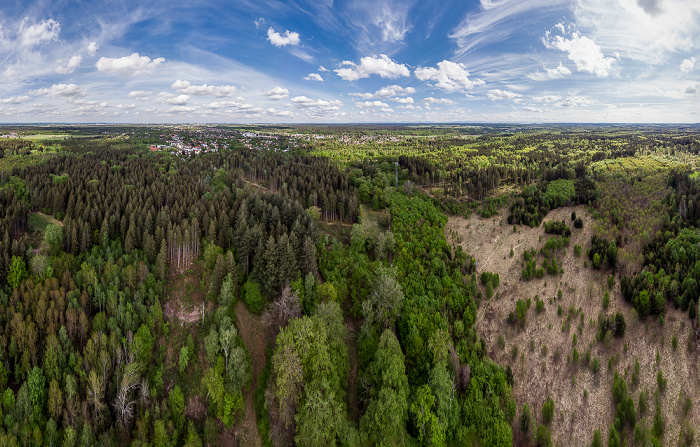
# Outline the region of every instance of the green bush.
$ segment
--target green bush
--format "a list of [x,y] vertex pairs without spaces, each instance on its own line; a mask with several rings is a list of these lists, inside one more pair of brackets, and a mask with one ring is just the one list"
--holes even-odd
[[554,412],[554,403],[551,397],[548,396],[547,399],[543,405],[542,410],[542,416],[544,424],[549,424],[553,420]]
[[258,314],[262,312],[264,307],[264,303],[263,298],[261,294],[260,289],[258,284],[249,279],[244,285],[244,301],[249,310],[253,313]]

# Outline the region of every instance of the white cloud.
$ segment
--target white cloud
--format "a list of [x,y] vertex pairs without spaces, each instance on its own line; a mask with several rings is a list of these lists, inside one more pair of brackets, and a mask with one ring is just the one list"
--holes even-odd
[[416,78],[422,81],[434,81],[433,86],[441,89],[447,92],[452,92],[464,89],[469,89],[477,85],[485,84],[480,79],[472,80],[469,79],[469,73],[466,69],[465,65],[461,63],[457,63],[447,60],[437,63],[438,68],[430,67],[418,67],[415,71]]
[[284,35],[274,31],[273,27],[269,27],[267,34],[268,38],[272,45],[279,47],[290,45],[298,45],[300,41],[300,35],[296,32],[291,32],[288,30],[285,31]]
[[132,98],[138,101],[145,101],[149,100],[152,93],[151,91],[131,91],[127,96],[127,97]]
[[380,107],[378,108],[390,108],[390,106],[386,103],[376,100],[374,101],[367,101],[355,104],[356,108],[367,109]]
[[167,111],[169,112],[178,113],[193,112],[197,110],[197,108],[195,107],[189,106],[180,105],[172,107]]
[[287,98],[289,95],[289,91],[290,90],[277,86],[263,93],[263,95],[268,97],[272,100],[281,100]]
[[138,75],[144,75],[151,74],[158,65],[162,64],[165,60],[164,58],[151,59],[146,56],[140,56],[139,53],[134,53],[129,56],[118,58],[111,58],[103,57],[98,60],[95,67],[100,71],[109,74],[119,74],[123,76]]
[[680,69],[685,72],[689,72],[693,70],[695,65],[695,59],[696,58],[692,57],[689,59],[684,59],[680,66]]
[[29,47],[57,40],[61,27],[60,23],[53,19],[49,19],[30,25],[27,18],[25,18],[20,25],[19,33],[20,43],[24,46],[29,46]]
[[543,81],[548,80],[559,79],[567,75],[571,74],[571,71],[560,63],[557,68],[550,69],[546,69],[543,71],[536,71],[527,75],[531,79],[535,81]]
[[295,107],[317,113],[336,111],[344,104],[339,100],[330,100],[314,99],[303,96],[291,98],[291,102]]
[[390,98],[398,96],[404,96],[415,93],[415,89],[412,87],[402,87],[398,85],[390,85],[381,88],[373,93],[350,93],[350,95],[359,97],[363,99],[381,98],[384,99]]
[[158,102],[163,102],[174,105],[184,105],[188,103],[190,99],[190,96],[185,94],[176,95],[172,93],[167,92],[163,92],[158,95]]
[[25,96],[12,97],[4,99],[0,99],[0,103],[5,104],[21,104],[25,102],[31,101],[30,97],[25,95]]
[[512,99],[520,97],[521,95],[517,93],[505,90],[493,89],[488,91],[488,98],[494,101],[499,100]]
[[29,94],[37,96],[43,95],[55,97],[70,98],[80,98],[86,96],[86,91],[82,89],[75,84],[55,84],[48,88],[44,88],[30,91]]
[[320,66],[319,67],[317,71],[324,72],[328,72],[329,70],[323,66],[322,65]]
[[392,101],[403,104],[412,104],[414,103],[414,99],[411,97],[406,97],[402,98],[399,97],[395,98],[391,98]]
[[397,63],[384,54],[380,54],[379,57],[369,56],[361,58],[360,66],[350,61],[343,61],[342,64],[351,67],[333,70],[344,80],[353,81],[363,78],[368,78],[371,74],[377,74],[383,78],[395,79],[401,76],[410,76],[410,71],[405,65]]
[[132,103],[127,103],[129,104],[118,104],[116,107],[120,109],[131,109],[136,108],[136,104]]
[[426,105],[439,104],[453,104],[453,101],[449,99],[445,98],[441,98],[427,97],[422,100]]
[[[676,65],[675,58],[676,54],[695,54],[700,46],[698,38],[698,17],[700,17],[700,3],[696,0],[648,0],[640,5],[639,0],[576,0],[573,4],[574,21],[580,29],[607,53],[620,52],[624,60],[637,60],[653,66],[665,66]],[[658,8],[650,7],[656,3]]]
[[544,111],[543,110],[539,108],[528,106],[523,107],[523,111],[524,110],[532,112],[540,113]]
[[564,7],[570,2],[566,0],[482,0],[479,9],[473,8],[447,36],[455,41],[458,47],[456,52],[458,57],[462,57],[476,49],[495,43],[502,42],[525,29],[530,25],[537,26],[543,15]]
[[578,71],[584,71],[595,74],[600,77],[607,77],[615,59],[611,57],[604,57],[599,46],[594,41],[587,37],[582,35],[576,31],[572,32],[570,40],[561,35],[552,36],[551,31],[547,31],[543,40],[544,43],[547,48],[554,48],[568,53],[568,58],[576,64]]
[[531,98],[535,101],[540,102],[549,103],[561,100],[561,97],[557,95],[544,95],[542,96],[536,96]]
[[222,85],[218,86],[205,84],[198,86],[191,85],[190,81],[182,80],[176,80],[171,86],[171,88],[176,90],[181,94],[197,96],[229,97],[234,95],[237,91],[236,87],[232,85]]
[[316,73],[311,73],[303,79],[310,81],[317,81],[322,82],[323,80],[323,79],[320,74]]
[[73,55],[70,59],[66,60],[64,59],[60,59],[56,61],[57,66],[55,68],[55,72],[62,74],[72,73],[80,64],[82,60],[82,56],[78,55]]
[[266,23],[266,21],[264,17],[260,17],[254,21],[256,28],[257,29]]
[[90,41],[87,47],[87,51],[90,56],[94,56],[99,48],[100,48],[98,44],[94,41]]
[[574,96],[568,96],[563,101],[554,104],[561,107],[569,108],[592,105],[597,102],[584,97]]
[[205,108],[210,110],[221,109],[233,109],[237,112],[253,112],[262,110],[254,106],[245,102],[244,98],[238,97],[233,101],[222,101],[214,102],[204,105]]

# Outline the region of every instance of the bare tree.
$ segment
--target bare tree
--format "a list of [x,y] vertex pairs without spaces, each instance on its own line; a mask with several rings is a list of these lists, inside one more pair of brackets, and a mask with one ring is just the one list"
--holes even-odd
[[286,326],[290,320],[300,317],[302,313],[300,300],[296,292],[292,290],[288,283],[283,289],[279,297],[270,304],[267,309],[262,318],[263,323],[272,328],[275,333],[282,327]]
[[114,405],[117,418],[124,429],[128,427],[135,414],[135,399],[132,393],[139,387],[140,377],[138,370],[138,365],[132,361],[126,364],[118,390]]

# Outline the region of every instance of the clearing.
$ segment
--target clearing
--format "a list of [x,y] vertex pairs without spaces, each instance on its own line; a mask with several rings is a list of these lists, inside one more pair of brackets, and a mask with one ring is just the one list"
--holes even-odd
[[252,314],[239,299],[236,308],[236,324],[238,328],[240,336],[242,337],[251,357],[252,375],[251,384],[249,389],[245,394],[245,412],[239,437],[242,445],[260,447],[262,443],[257,425],[253,399],[259,375],[266,363],[266,350],[268,337],[267,328],[262,322],[260,316]]
[[[446,231],[448,243],[455,248],[459,244],[478,261],[478,272],[487,271],[499,273],[500,284],[491,300],[481,300],[476,323],[477,331],[487,342],[490,356],[502,366],[511,365],[514,377],[513,393],[520,410],[526,402],[530,405],[535,424],[541,423],[541,408],[547,396],[551,396],[555,404],[555,417],[550,427],[555,445],[590,446],[594,429],[600,429],[603,440],[607,439],[614,415],[612,388],[614,370],[625,377],[636,406],[639,392],[646,389],[648,410],[644,418],[648,428],[652,426],[657,373],[660,369],[668,380],[668,387],[661,395],[661,406],[666,424],[665,444],[676,443],[682,418],[679,395],[681,391],[695,400],[700,396],[700,384],[697,373],[698,354],[689,318],[683,313],[668,306],[664,325],[652,318],[641,321],[621,296],[618,276],[610,293],[610,307],[605,311],[602,304],[610,272],[583,267],[594,226],[585,207],[562,207],[550,212],[544,220],[564,220],[572,229],[571,243],[556,256],[564,273],[556,276],[546,274],[542,279],[522,280],[523,251],[530,248],[540,249],[550,236],[540,227],[517,226],[517,233],[506,222],[507,207],[499,215],[486,219],[474,215],[467,219],[450,216]],[[596,340],[598,314],[610,315],[621,310],[627,322],[627,330],[623,339],[615,339],[607,346]],[[516,300],[532,298],[524,328],[508,323],[509,313],[515,311]],[[636,357],[641,365],[639,384],[633,385],[631,378]],[[584,229],[574,229],[570,217],[572,210],[583,219]],[[688,416],[691,426],[700,427],[700,411],[693,409]],[[571,359],[574,333],[581,359],[577,365]],[[544,310],[539,315],[535,308],[535,294],[544,300]],[[516,443],[523,441],[516,419],[514,432]],[[582,245],[583,253],[579,258],[574,253],[574,244]],[[591,366],[597,357],[601,366],[596,373]],[[674,350],[670,340],[677,335],[678,347]],[[633,433],[626,431],[627,440],[633,439]],[[584,359],[590,350],[590,362]],[[612,369],[607,369],[610,358]]]

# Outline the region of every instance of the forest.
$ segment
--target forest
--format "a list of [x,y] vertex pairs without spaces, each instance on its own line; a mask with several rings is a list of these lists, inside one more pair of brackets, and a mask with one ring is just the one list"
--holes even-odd
[[[588,445],[693,445],[699,424],[698,333],[700,326],[700,129],[696,126],[306,126],[88,126],[58,126],[54,128],[6,127],[1,133],[17,132],[18,138],[0,138],[0,445],[209,446],[221,445],[308,446],[424,445],[429,446]],[[175,143],[213,148],[199,153],[175,149]]]

